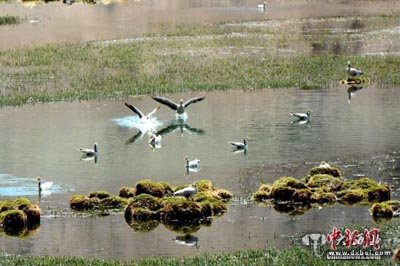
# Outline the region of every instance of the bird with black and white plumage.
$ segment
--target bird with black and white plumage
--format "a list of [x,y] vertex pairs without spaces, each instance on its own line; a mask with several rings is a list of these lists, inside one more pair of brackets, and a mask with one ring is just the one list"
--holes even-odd
[[180,99],[180,103],[178,104],[171,100],[166,98],[157,96],[153,96],[152,98],[156,101],[167,106],[173,110],[175,110],[178,117],[179,118],[183,117],[186,112],[186,108],[190,105],[194,103],[199,102],[205,99],[205,96],[201,97],[197,97],[191,98],[184,102],[183,103],[183,99]]
[[347,71],[348,75],[352,78],[355,78],[360,76],[363,75],[363,71],[360,70],[352,67],[350,61],[348,61],[347,64]]
[[228,143],[232,145],[234,149],[239,150],[247,150],[248,147],[247,138],[244,138],[243,142],[238,142],[228,141]]
[[193,160],[189,160],[188,156],[185,156],[184,159],[186,163],[185,164],[186,169],[189,170],[195,169],[197,170],[200,166],[200,160],[196,158]]
[[311,114],[312,110],[307,110],[307,112],[305,113],[288,113],[291,115],[297,119],[297,120],[306,121],[310,121],[311,117]]
[[157,111],[159,108],[160,110],[160,106],[157,107],[152,111],[146,115],[138,108],[131,104],[125,102],[125,106],[127,107],[135,113],[137,114],[140,119],[140,121],[145,122],[151,118]]
[[86,148],[82,148],[78,149],[83,153],[83,156],[91,157],[92,156],[97,156],[99,151],[98,150],[98,144],[96,143],[94,143],[94,149]]
[[154,146],[161,145],[162,136],[160,135],[159,135],[152,133],[149,139],[149,143],[148,141],[149,144]]
[[267,6],[267,2],[265,1],[261,4],[257,4],[257,9],[264,11],[266,10]]
[[46,182],[42,183],[41,181],[41,177],[36,177],[36,178],[38,182],[38,188],[39,196],[42,192],[43,191],[49,191],[53,185],[53,182]]

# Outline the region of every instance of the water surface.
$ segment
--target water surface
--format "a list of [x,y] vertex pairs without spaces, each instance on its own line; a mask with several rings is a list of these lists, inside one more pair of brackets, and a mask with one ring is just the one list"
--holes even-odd
[[[394,198],[397,194],[400,152],[399,109],[399,87],[380,88],[370,85],[358,91],[349,99],[346,86],[320,90],[297,90],[225,91],[202,93],[206,99],[189,107],[185,126],[166,129],[175,123],[175,113],[164,105],[155,115],[159,124],[157,130],[164,130],[162,148],[151,150],[147,142],[147,132],[136,138],[139,129],[119,124],[115,119],[131,119],[134,114],[123,105],[126,100],[147,113],[159,105],[149,97],[136,97],[119,101],[98,101],[28,105],[17,108],[7,107],[0,110],[0,172],[19,180],[33,179],[40,175],[44,181],[53,181],[61,189],[39,200],[44,213],[40,230],[29,238],[22,240],[1,236],[0,247],[5,253],[43,255],[77,255],[107,258],[130,259],[155,255],[168,256],[181,256],[243,248],[290,247],[292,237],[299,237],[310,231],[327,233],[335,226],[339,227],[354,223],[372,226],[373,222],[366,206],[344,207],[338,204],[321,210],[313,209],[300,216],[294,217],[279,213],[272,209],[245,203],[250,191],[255,191],[261,182],[271,182],[279,176],[290,175],[301,177],[307,174],[309,169],[323,160],[333,162],[343,168],[345,177],[352,178],[366,175],[394,185]],[[230,190],[243,199],[234,201],[226,214],[213,220],[211,226],[202,228],[193,235],[198,238],[197,248],[178,244],[172,240],[180,233],[170,231],[161,225],[149,233],[136,232],[125,223],[122,213],[103,217],[71,217],[68,201],[72,194],[84,194],[96,190],[106,190],[117,195],[120,187],[134,184],[142,178],[168,182],[173,185],[185,184],[201,178],[211,179],[216,186]],[[98,142],[100,153],[97,162],[81,160],[79,147],[92,147],[94,142]],[[313,110],[311,123],[303,125],[293,124],[289,112],[303,112],[309,109]],[[247,135],[249,139],[248,154],[232,153],[228,141],[241,141]],[[186,174],[183,157],[187,156],[201,159],[200,172]],[[193,93],[164,95],[176,101],[198,95]],[[36,201],[38,196],[28,196]]]

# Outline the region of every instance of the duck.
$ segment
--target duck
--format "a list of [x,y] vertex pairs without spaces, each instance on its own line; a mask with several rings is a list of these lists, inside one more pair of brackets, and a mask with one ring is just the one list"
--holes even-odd
[[311,118],[311,113],[312,111],[308,109],[306,113],[288,113],[299,120],[304,121],[309,121]]
[[236,150],[247,150],[248,147],[247,140],[245,137],[242,144],[242,142],[235,142],[229,141],[228,143],[232,145]]
[[201,97],[197,97],[191,98],[185,102],[183,102],[183,99],[180,99],[180,103],[178,104],[177,104],[171,100],[163,97],[159,97],[153,96],[152,98],[156,101],[167,106],[173,110],[175,110],[177,115],[181,116],[185,114],[186,112],[186,108],[190,105],[194,103],[199,102],[205,99],[205,96]]
[[363,75],[363,71],[360,70],[355,68],[351,67],[351,65],[350,61],[348,61],[347,66],[347,72],[349,76],[353,78],[358,77],[362,75]]
[[38,177],[36,178],[38,182],[38,190],[40,195],[41,193],[41,192],[45,190],[46,191],[50,190],[53,185],[53,182],[47,182],[41,183],[41,177]]
[[189,170],[190,169],[195,169],[199,168],[200,164],[200,160],[196,158],[195,159],[190,161],[188,157],[189,156],[185,156],[184,160],[186,161],[185,167]]
[[184,197],[191,198],[198,192],[196,186],[196,184],[192,185],[189,186],[178,190],[174,192],[173,196],[180,196]]
[[150,119],[152,115],[153,116],[156,113],[159,108],[160,110],[160,106],[157,107],[152,111],[146,115],[140,110],[136,107],[130,104],[125,102],[125,106],[127,107],[131,110],[138,115],[141,120],[141,121],[145,121]]
[[79,149],[83,154],[83,156],[87,156],[88,157],[93,156],[97,156],[98,154],[98,144],[96,143],[94,143],[94,149],[85,148],[81,148]]

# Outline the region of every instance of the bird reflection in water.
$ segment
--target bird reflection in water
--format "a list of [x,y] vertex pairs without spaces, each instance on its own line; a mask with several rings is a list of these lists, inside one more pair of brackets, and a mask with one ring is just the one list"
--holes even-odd
[[356,93],[356,92],[364,88],[361,86],[353,85],[349,87],[347,91],[348,95],[348,101],[350,104],[352,97],[354,97]]
[[184,245],[190,247],[195,247],[197,250],[200,246],[199,245],[199,241],[198,237],[188,234],[181,236],[177,236],[172,240],[176,243],[180,245]]

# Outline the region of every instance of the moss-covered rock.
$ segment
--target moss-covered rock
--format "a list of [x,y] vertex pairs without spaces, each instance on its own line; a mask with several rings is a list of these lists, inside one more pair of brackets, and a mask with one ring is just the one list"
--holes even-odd
[[21,197],[14,200],[8,200],[0,201],[0,213],[12,210],[20,210],[24,212],[26,216],[26,222],[29,229],[32,228],[36,227],[40,225],[40,221],[41,211],[38,205],[37,204],[33,204],[29,199],[22,197]]
[[122,187],[119,192],[119,196],[123,198],[130,198],[135,196],[136,194],[136,188],[132,187]]
[[310,204],[312,193],[308,188],[304,188],[302,189],[298,189],[294,192],[292,197],[292,201],[296,203],[306,204]]
[[227,210],[227,205],[221,200],[219,200],[211,196],[205,196],[208,194],[204,194],[206,195],[202,197],[198,197],[196,201],[196,198],[195,201],[199,203],[201,206],[204,217],[206,217],[214,215],[220,215],[226,212]]
[[128,207],[132,208],[136,208],[141,207],[139,208],[144,208],[148,209],[152,211],[156,211],[160,209],[162,206],[159,198],[152,196],[148,194],[140,194],[140,195],[133,197],[130,202],[128,206]]
[[335,167],[321,167],[320,166],[312,168],[310,172],[310,176],[318,175],[321,174],[326,175],[330,175],[334,177],[340,178],[341,176],[341,172],[339,168]]
[[337,200],[336,196],[334,193],[330,192],[326,192],[322,190],[317,190],[313,192],[311,197],[310,199],[311,203],[324,204],[329,204],[327,205],[334,204]]
[[339,199],[338,200],[340,203],[345,204],[351,205],[364,201],[366,198],[366,194],[364,190],[362,189],[346,189],[348,190],[343,190],[338,192],[337,195]]
[[294,201],[293,196],[297,189],[306,189],[307,187],[303,182],[292,177],[282,177],[276,180],[275,180],[273,184],[272,183],[271,197],[276,201],[284,201],[282,202],[290,201]]
[[195,185],[198,191],[198,192],[215,191],[217,191],[216,190],[212,182],[213,181],[207,180],[198,180],[200,181],[196,181],[194,185]]
[[152,211],[146,208],[128,206],[125,210],[125,218],[129,225],[130,224],[134,221],[136,222],[141,221],[158,220],[158,212],[156,211]]
[[310,177],[307,182],[307,186],[311,188],[317,188],[321,189],[326,192],[334,192],[338,191],[342,188],[343,184],[343,180],[334,176],[325,174],[318,174]]
[[105,191],[93,191],[95,192],[90,192],[89,197],[90,198],[97,198],[101,200],[102,199],[107,198],[112,196],[111,194]]
[[0,215],[0,223],[2,226],[4,231],[9,234],[19,234],[22,232],[27,230],[27,224],[28,226],[27,218],[26,214],[21,210],[6,210],[8,211],[1,212]]
[[272,186],[267,184],[263,184],[259,187],[258,191],[253,194],[253,196],[254,200],[260,202],[271,199]]
[[379,202],[386,201],[390,200],[390,190],[389,186],[385,185],[379,184],[373,179],[368,177],[343,182],[342,192],[341,190],[338,194],[339,197],[343,193],[348,194],[344,191],[356,190],[363,194],[363,201],[374,202]]
[[72,195],[70,199],[70,207],[75,210],[91,210],[97,208],[99,204],[99,199],[95,197],[89,198],[88,196],[82,195]]
[[172,221],[170,220],[181,221],[196,220],[200,219],[204,217],[202,207],[199,203],[194,202],[183,197],[166,197],[161,200],[162,207],[160,211],[160,218],[165,221]]
[[98,204],[99,204],[99,208],[103,209],[121,209],[127,206],[128,202],[128,200],[124,198],[122,198],[118,196],[111,195],[111,196],[101,199],[100,200]]
[[162,182],[155,182],[145,179],[147,180],[142,180],[137,183],[136,186],[136,195],[144,194],[148,194],[156,197],[161,198],[167,195],[172,195],[173,191],[171,187],[166,183]]
[[216,193],[224,202],[228,202],[229,201],[233,198],[233,194],[227,190],[223,189],[217,189]]
[[379,203],[374,203],[371,208],[371,210],[373,217],[378,218],[392,218],[395,214],[398,215],[400,210],[400,201],[398,200],[388,200],[390,201],[386,201]]

